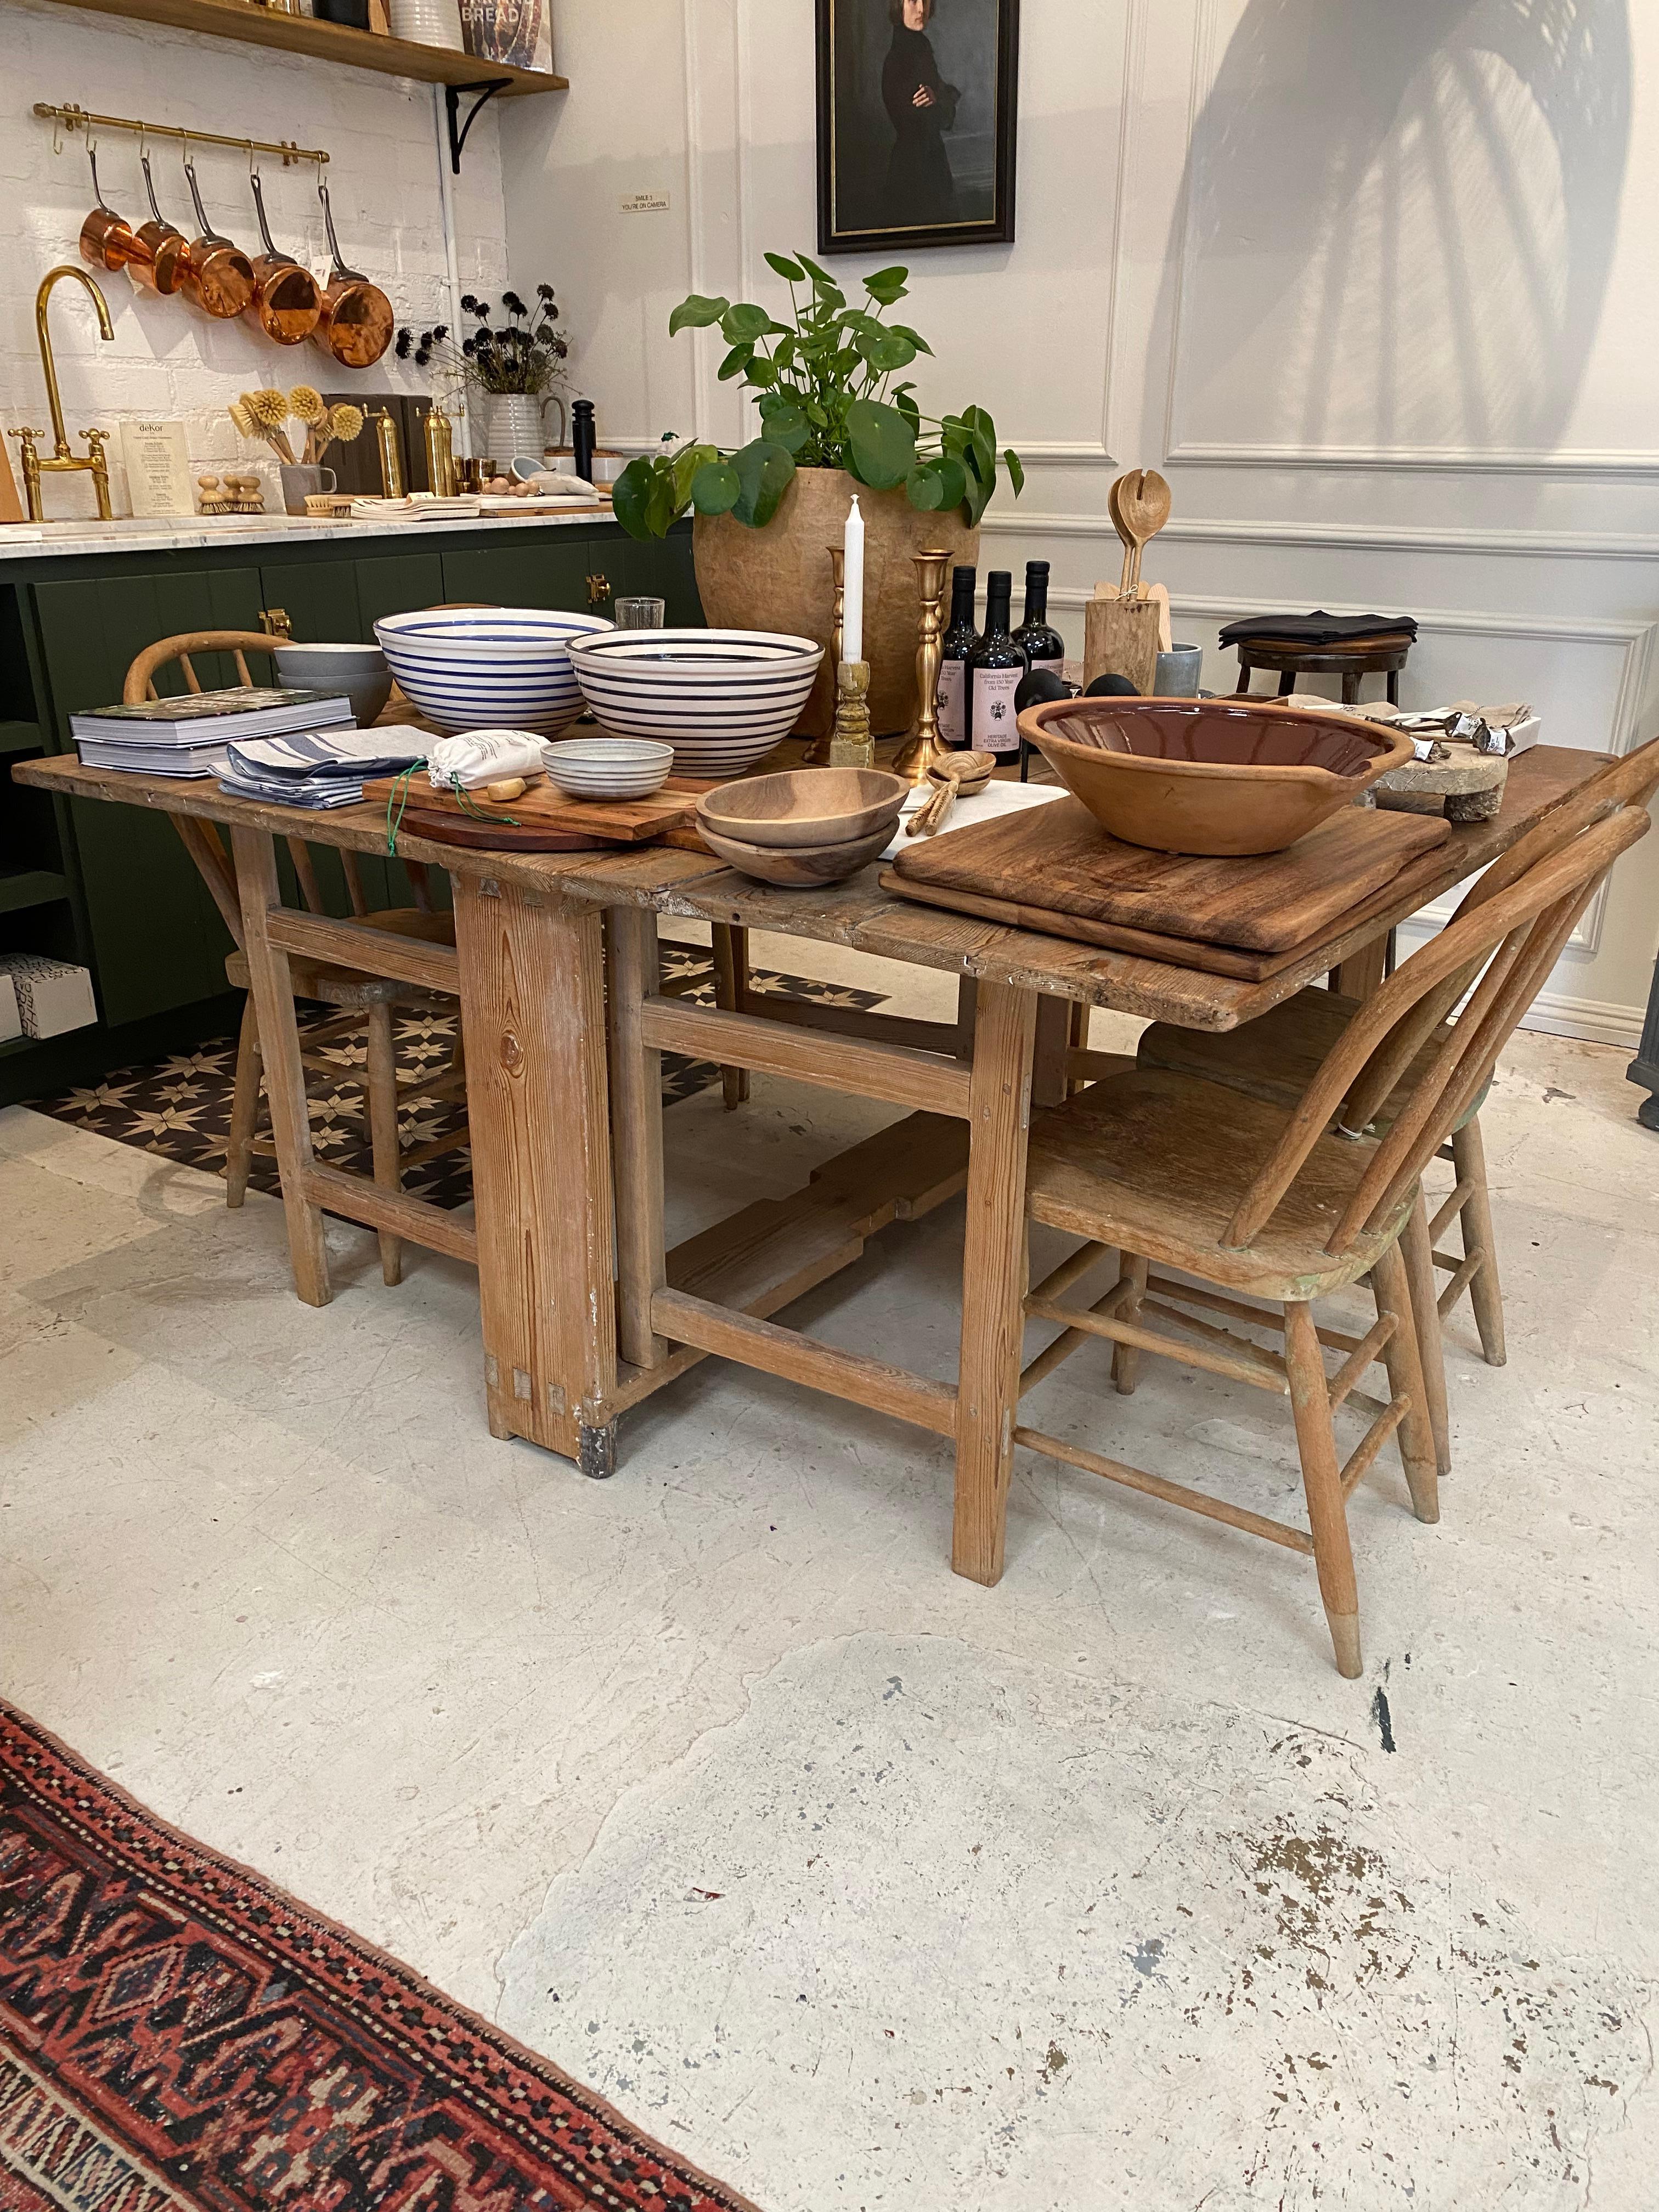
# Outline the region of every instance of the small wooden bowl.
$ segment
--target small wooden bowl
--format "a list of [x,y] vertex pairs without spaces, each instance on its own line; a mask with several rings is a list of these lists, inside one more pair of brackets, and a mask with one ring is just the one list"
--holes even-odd
[[701,836],[712,852],[738,871],[763,882],[785,887],[808,887],[840,882],[877,859],[891,840],[892,824],[890,821],[854,839],[803,848],[763,846],[720,836],[702,819],[698,825]]
[[847,844],[884,827],[889,833],[909,788],[902,777],[878,770],[822,768],[781,772],[726,783],[703,795],[697,804],[700,827],[752,847],[799,849]]
[[1047,702],[1021,714],[1019,726],[1069,789],[1110,834],[1131,843],[1176,854],[1237,856],[1276,852],[1290,846],[1413,754],[1413,739],[1383,724],[1241,701],[1181,701],[1103,696]]

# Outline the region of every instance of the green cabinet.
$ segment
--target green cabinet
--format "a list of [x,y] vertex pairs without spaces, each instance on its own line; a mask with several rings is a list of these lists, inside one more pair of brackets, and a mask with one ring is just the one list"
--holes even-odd
[[[119,550],[58,558],[19,556],[0,564],[0,754],[10,732],[31,737],[37,723],[49,748],[69,749],[70,714],[119,700],[129,665],[144,647],[166,636],[215,629],[258,630],[262,612],[282,609],[296,641],[373,640],[374,622],[386,614],[442,602],[477,601],[610,612],[611,593],[660,594],[671,624],[701,624],[688,527],[660,543],[636,544],[611,524],[513,528],[380,537],[162,553]],[[169,820],[146,809],[76,799],[54,816],[8,786],[0,790],[0,889],[9,873],[25,886],[44,870],[75,891],[57,916],[33,924],[42,949],[79,950],[93,968],[103,1022],[110,1029],[184,1012],[223,994],[228,933]],[[402,903],[409,893],[399,866],[365,855],[362,871],[371,902]],[[319,851],[319,874],[331,905],[347,910],[337,858]],[[234,666],[220,656],[198,656],[197,671],[204,685],[235,682]],[[64,818],[72,851],[60,854],[52,823]],[[163,690],[184,688],[176,672],[160,679]],[[27,1096],[14,1071],[5,1095]],[[120,1044],[112,1040],[106,1066],[120,1065]]]

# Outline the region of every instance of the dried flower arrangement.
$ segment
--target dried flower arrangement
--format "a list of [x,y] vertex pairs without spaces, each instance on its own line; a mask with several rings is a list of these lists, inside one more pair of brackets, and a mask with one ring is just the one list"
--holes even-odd
[[[362,410],[346,402],[330,405],[315,388],[301,384],[285,395],[273,387],[243,392],[228,408],[234,426],[245,436],[264,442],[283,464],[319,464],[333,442],[353,442],[362,433],[366,419]],[[295,453],[285,426],[291,417],[305,428],[301,452]]]
[[441,376],[477,388],[489,395],[541,394],[562,381],[570,342],[557,325],[558,311],[552,286],[539,283],[533,309],[511,289],[502,294],[503,320],[494,325],[491,303],[469,294],[462,295],[461,307],[480,326],[458,343],[447,325],[417,332],[405,327],[397,333],[396,356],[422,368],[435,364]]

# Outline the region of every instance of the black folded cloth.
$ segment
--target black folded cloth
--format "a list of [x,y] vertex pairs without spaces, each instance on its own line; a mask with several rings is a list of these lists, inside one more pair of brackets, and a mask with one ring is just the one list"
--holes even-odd
[[1266,615],[1241,618],[1219,631],[1219,643],[1224,647],[1271,640],[1314,649],[1358,641],[1395,637],[1414,642],[1418,626],[1413,617],[1371,614],[1338,617],[1320,610],[1306,616]]

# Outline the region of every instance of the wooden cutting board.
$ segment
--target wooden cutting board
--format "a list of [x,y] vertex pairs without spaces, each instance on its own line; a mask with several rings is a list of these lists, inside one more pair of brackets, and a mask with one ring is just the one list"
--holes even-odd
[[404,783],[403,777],[368,780],[363,786],[364,802],[386,808],[407,831],[469,850],[572,851],[661,841],[668,834],[695,829],[696,798],[702,787],[677,788],[674,781],[646,798],[603,801],[572,801],[544,778],[511,802],[488,801],[481,793],[468,793],[465,805],[453,793],[436,791],[419,769]]
[[952,903],[952,893],[1052,915],[1052,933],[1086,935],[1064,927],[1064,919],[1264,955],[1283,954],[1305,944],[1391,884],[1405,866],[1445,839],[1449,826],[1432,818],[1349,807],[1280,854],[1239,858],[1204,858],[1160,854],[1111,838],[1078,800],[1069,799],[946,834],[901,852],[890,868],[895,887],[936,904]]

